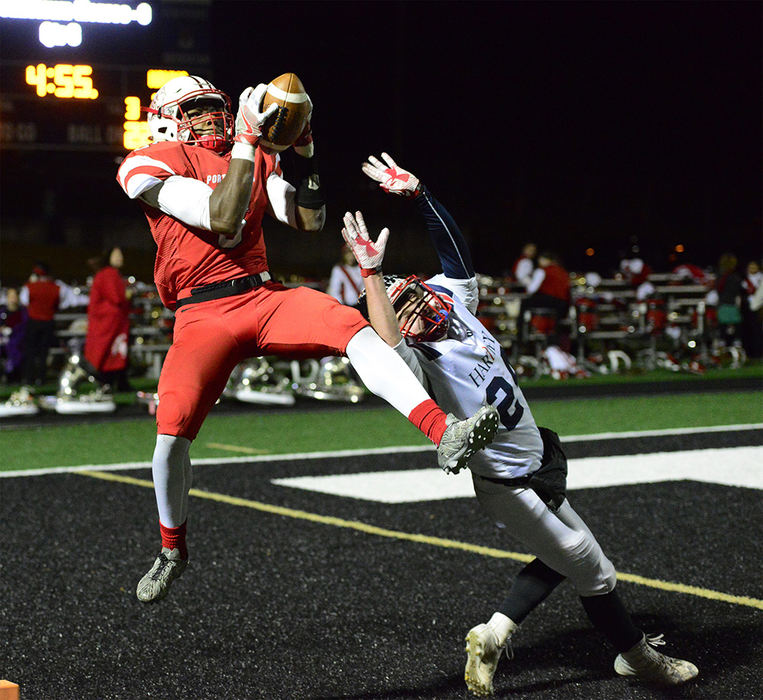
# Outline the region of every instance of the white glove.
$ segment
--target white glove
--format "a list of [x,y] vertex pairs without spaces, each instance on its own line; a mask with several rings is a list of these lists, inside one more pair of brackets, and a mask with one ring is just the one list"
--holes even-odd
[[236,117],[234,142],[255,146],[261,135],[262,124],[277,110],[277,104],[273,103],[263,112],[260,111],[263,98],[267,90],[267,86],[261,83],[256,88],[248,87],[241,93],[239,101],[239,109]]
[[399,167],[387,153],[381,153],[382,157],[386,163],[387,167],[374,156],[369,156],[368,161],[363,163],[362,170],[370,178],[380,183],[380,187],[386,192],[407,197],[416,197],[420,192],[420,181],[411,173]]
[[380,272],[386,244],[390,231],[385,227],[380,233],[375,244],[371,239],[361,212],[357,211],[354,217],[349,211],[343,217],[344,226],[342,234],[348,246],[351,250],[360,267],[362,276],[366,277]]

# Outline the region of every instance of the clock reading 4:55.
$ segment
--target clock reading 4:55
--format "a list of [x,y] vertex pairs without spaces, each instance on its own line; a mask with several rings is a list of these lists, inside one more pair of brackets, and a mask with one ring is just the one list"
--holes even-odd
[[88,65],[57,64],[51,67],[42,63],[26,66],[25,73],[26,83],[36,87],[36,94],[40,97],[51,95],[58,98],[95,99],[99,96],[98,90],[94,88],[92,77],[92,67]]

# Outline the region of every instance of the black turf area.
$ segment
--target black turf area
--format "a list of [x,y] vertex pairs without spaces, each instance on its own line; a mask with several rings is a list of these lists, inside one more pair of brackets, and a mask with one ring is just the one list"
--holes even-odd
[[[520,562],[383,537],[196,498],[192,499],[189,532],[192,563],[164,602],[149,607],[136,601],[133,588],[158,551],[154,495],[150,489],[72,474],[0,479],[0,676],[20,684],[22,700],[99,699],[465,698],[463,636],[472,626],[487,619],[521,566]],[[514,640],[515,660],[502,660],[495,679],[497,697],[545,699],[761,698],[761,611],[755,608],[622,582],[618,588],[641,628],[666,634],[666,652],[693,660],[701,670],[698,681],[674,691],[643,687],[613,674],[613,652],[590,626],[571,587],[564,583],[525,623]],[[759,491],[692,481],[572,491],[570,499],[620,571],[760,599],[760,533],[763,527]],[[433,452],[398,455],[195,467],[195,488],[413,533],[420,533],[513,551],[525,551],[504,532],[496,529],[471,498],[393,505],[323,495],[271,484],[276,477],[432,466]],[[760,430],[691,437],[568,444],[570,456],[620,454],[762,443]],[[148,469],[123,474],[150,480]]]

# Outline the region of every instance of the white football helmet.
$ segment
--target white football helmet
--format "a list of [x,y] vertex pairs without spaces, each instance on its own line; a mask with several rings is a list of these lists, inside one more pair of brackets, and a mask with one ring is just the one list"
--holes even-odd
[[[230,98],[208,81],[198,76],[181,76],[172,79],[156,92],[147,111],[147,120],[154,142],[167,141],[179,141],[208,148],[219,153],[228,151],[232,144],[234,133],[234,120],[232,115]],[[214,133],[197,134],[194,128],[211,119],[215,126]],[[193,107],[202,105],[213,108],[200,116],[188,117],[186,112]]]

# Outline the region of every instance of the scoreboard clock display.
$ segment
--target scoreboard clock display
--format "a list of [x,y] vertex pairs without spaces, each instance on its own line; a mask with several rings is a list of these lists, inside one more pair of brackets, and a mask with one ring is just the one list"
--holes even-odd
[[0,61],[0,149],[98,151],[126,152],[148,143],[148,127],[140,107],[149,103],[152,94],[168,80],[178,75],[187,75],[186,71],[135,66],[103,65],[84,63],[57,63],[33,60],[29,61]]

